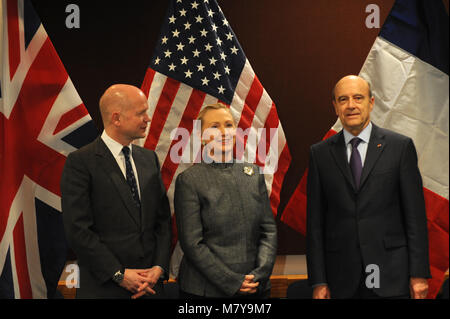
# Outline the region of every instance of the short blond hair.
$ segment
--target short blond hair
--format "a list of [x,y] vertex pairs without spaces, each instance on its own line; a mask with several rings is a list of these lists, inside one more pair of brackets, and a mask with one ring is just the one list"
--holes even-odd
[[201,125],[203,128],[203,119],[206,113],[211,110],[215,110],[224,109],[228,111],[232,117],[233,119],[234,124],[236,125],[234,117],[232,113],[231,112],[230,108],[225,105],[224,104],[219,102],[220,103],[212,104],[208,105],[203,108],[199,113],[197,119],[201,121]]

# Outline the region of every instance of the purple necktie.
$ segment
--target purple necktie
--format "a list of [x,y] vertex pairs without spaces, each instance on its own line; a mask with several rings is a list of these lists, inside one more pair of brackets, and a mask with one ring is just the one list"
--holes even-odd
[[362,141],[360,138],[354,137],[350,142],[352,146],[352,152],[350,158],[350,165],[352,172],[356,188],[357,189],[359,189],[360,179],[361,179],[362,167],[362,162],[360,154],[357,148],[361,141]]

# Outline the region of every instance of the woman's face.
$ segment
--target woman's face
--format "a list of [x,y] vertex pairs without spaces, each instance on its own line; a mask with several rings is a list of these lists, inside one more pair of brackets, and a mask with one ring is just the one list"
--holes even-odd
[[206,112],[203,117],[202,130],[202,141],[206,142],[210,150],[214,150],[214,155],[218,150],[222,153],[227,153],[233,150],[235,142],[236,127],[232,116],[228,110],[224,109],[213,109]]

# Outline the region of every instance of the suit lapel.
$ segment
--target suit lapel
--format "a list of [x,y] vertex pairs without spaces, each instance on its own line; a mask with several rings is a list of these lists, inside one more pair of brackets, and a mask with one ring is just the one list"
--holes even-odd
[[372,130],[370,139],[363,168],[361,178],[360,185],[360,189],[362,188],[369,175],[383,151],[386,145],[386,142],[384,138],[384,135],[380,133],[377,126],[372,123]]
[[96,153],[102,163],[101,167],[102,166],[106,173],[110,177],[112,184],[116,187],[119,194],[126,207],[128,212],[138,227],[140,224],[140,212],[135,203],[129,186],[126,181],[126,180],[115,159],[104,142],[99,136],[97,144],[97,151]]
[[350,167],[348,163],[346,147],[344,137],[342,129],[333,141],[331,141],[332,145],[331,146],[331,153],[337,165],[340,169],[342,173],[350,185],[352,185],[353,189],[356,189],[353,179]]

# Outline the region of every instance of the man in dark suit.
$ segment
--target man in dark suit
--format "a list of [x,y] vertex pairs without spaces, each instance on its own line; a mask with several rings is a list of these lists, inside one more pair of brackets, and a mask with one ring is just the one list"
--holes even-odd
[[167,274],[168,269],[171,239],[170,212],[167,196],[161,179],[158,158],[154,152],[132,144],[135,139],[144,137],[149,120],[147,99],[142,91],[134,86],[118,84],[107,89],[100,100],[100,109],[104,126],[104,133],[90,144],[70,154],[67,158],[61,181],[63,219],[67,238],[71,247],[77,256],[80,270],[80,284],[77,294],[77,298],[127,298],[148,295],[162,296],[163,292],[161,279]]
[[410,138],[378,127],[369,120],[374,103],[368,82],[357,76],[346,76],[337,83],[333,91],[333,106],[344,128],[339,133],[311,147],[308,177],[307,204],[307,260],[309,281],[313,288],[313,298],[425,298],[428,290],[427,280],[430,276],[428,256],[428,245],[427,226],[421,176],[417,164],[417,156],[413,142]]

